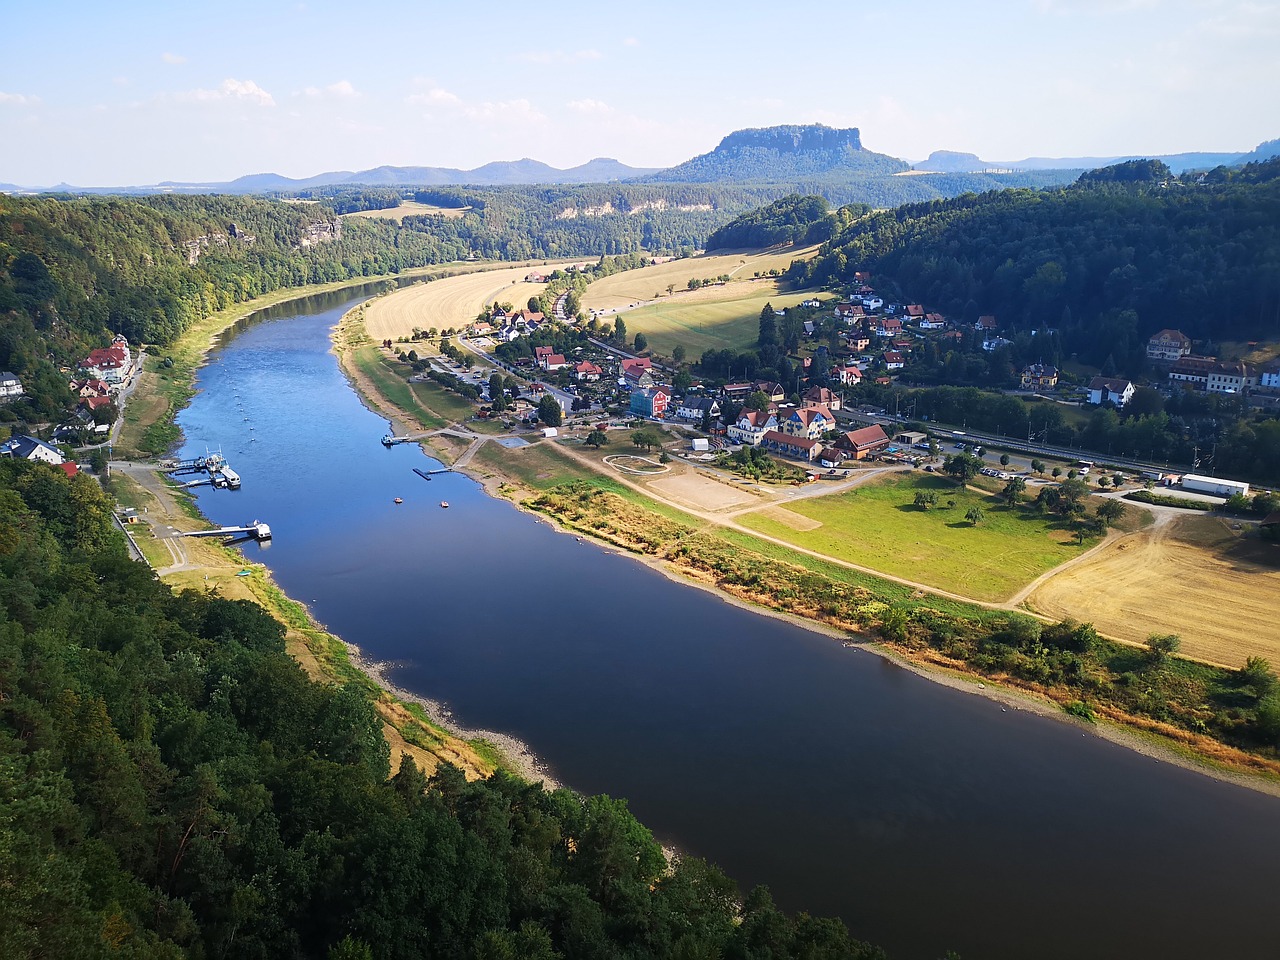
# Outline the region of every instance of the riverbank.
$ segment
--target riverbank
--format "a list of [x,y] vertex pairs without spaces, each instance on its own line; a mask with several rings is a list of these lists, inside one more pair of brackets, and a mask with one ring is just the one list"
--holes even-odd
[[[326,630],[302,603],[285,595],[264,565],[248,562],[241,552],[206,539],[156,537],[154,533],[169,528],[184,531],[209,528],[191,496],[166,480],[151,464],[115,463],[108,488],[119,504],[135,508],[151,532],[134,531],[135,539],[158,576],[176,590],[212,590],[229,599],[250,601],[262,607],[286,628],[286,649],[313,680],[329,683],[355,682],[364,688],[384,721],[384,735],[391,747],[393,771],[407,755],[429,775],[441,761],[455,765],[471,780],[502,768],[528,781],[558,786],[525,744],[501,732],[458,729],[444,706],[401,689],[388,680],[386,665],[366,657],[360,649]],[[174,447],[181,438],[173,419],[195,393],[195,378],[224,332],[262,310],[321,295],[397,280],[393,277],[379,277],[284,291],[240,304],[197,323],[164,351],[150,358],[126,409],[116,453],[137,456]],[[414,270],[410,276],[425,278],[454,274],[467,268],[462,264]]]
[[[1280,764],[1204,734],[1118,709],[1107,701],[1083,703],[1080,690],[1064,684],[1038,684],[1004,671],[976,672],[963,660],[913,640],[914,622],[980,625],[986,631],[1004,611],[982,611],[968,605],[851,574],[819,559],[802,557],[736,533],[712,535],[705,524],[619,488],[616,479],[592,470],[591,465],[547,440],[513,451],[486,446],[491,455],[476,459],[464,472],[483,484],[490,494],[501,495],[554,522],[556,527],[637,559],[674,580],[710,591],[732,603],[790,621],[891,660],[933,681],[998,701],[1007,708],[1025,710],[1075,724],[1082,730],[1144,754],[1270,794],[1280,795]],[[359,313],[353,310],[334,330],[334,344],[344,371],[367,406],[413,431],[417,419],[408,404],[392,404],[355,353],[369,342],[359,329]],[[439,389],[425,387],[407,392],[414,406],[429,404]],[[561,497],[554,484],[581,480],[584,484]],[[901,637],[885,626],[901,614]],[[446,463],[455,451],[436,451]],[[531,481],[529,462],[540,466]]]

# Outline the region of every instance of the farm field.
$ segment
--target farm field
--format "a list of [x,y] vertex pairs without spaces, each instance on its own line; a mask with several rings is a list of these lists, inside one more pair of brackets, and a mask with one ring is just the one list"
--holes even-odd
[[[847,493],[792,501],[785,506],[788,512],[810,520],[811,525],[773,516],[769,510],[746,513],[735,518],[745,527],[833,557],[983,601],[1003,602],[1044,572],[1079,555],[1083,549],[1075,543],[1073,535],[1054,520],[1007,509],[992,497],[965,490],[931,474],[897,474]],[[936,492],[940,505],[925,512],[912,504],[918,491]],[[988,519],[972,527],[963,517],[972,506],[981,506]],[[806,530],[798,527],[820,524]]]
[[[733,283],[686,292],[622,314],[629,337],[643,331],[655,353],[669,355],[676,344],[683,344],[689,357],[695,358],[708,349],[742,349],[754,346],[759,332],[759,313],[768,302],[776,309],[792,307],[810,296],[808,292],[780,293],[775,280],[761,280],[744,283]],[[604,316],[601,322],[607,322],[611,316]]]
[[455,208],[441,207],[419,203],[415,201],[402,201],[399,207],[387,209],[359,211],[341,215],[345,217],[353,217],[371,219],[382,219],[393,220],[400,224],[406,217],[422,215],[431,215],[442,216],[453,219],[461,218],[471,207]]
[[498,301],[508,301],[518,308],[525,308],[529,297],[541,295],[546,284],[523,282],[533,267],[515,266],[462,274],[411,286],[371,301],[365,311],[365,326],[369,335],[377,340],[410,335],[415,327],[445,329],[463,326],[475,319],[485,305]]
[[[666,296],[667,285],[673,285],[676,291],[686,290],[689,279],[705,280],[728,274],[735,281],[751,280],[756,272],[763,273],[773,269],[784,270],[796,259],[809,259],[816,254],[818,246],[803,248],[790,247],[758,251],[718,252],[714,254],[676,260],[614,275],[597,281],[589,286],[582,297],[583,308],[588,310],[611,311],[629,308],[633,305],[653,300],[656,292]],[[629,329],[632,321],[627,316]]]
[[1236,668],[1249,656],[1259,656],[1280,664],[1280,623],[1276,616],[1280,594],[1280,546],[1244,537],[1219,518],[1204,516],[1175,516],[1162,511],[1154,525],[1111,542],[1094,556],[1045,582],[1026,600],[1029,609],[1053,617],[1070,616],[1093,623],[1100,632],[1137,643],[1154,634],[1178,634],[1182,641],[1182,654]]

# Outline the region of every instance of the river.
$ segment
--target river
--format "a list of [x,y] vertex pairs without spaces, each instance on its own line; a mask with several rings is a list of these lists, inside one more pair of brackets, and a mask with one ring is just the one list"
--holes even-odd
[[424,482],[411,468],[436,466],[412,445],[381,448],[386,422],[361,404],[330,353],[329,331],[354,300],[349,294],[293,304],[228,332],[199,377],[197,396],[180,417],[187,455],[220,449],[244,479],[241,491],[199,490],[199,507],[214,522],[267,521],[276,536],[270,547],[246,546],[290,596],[307,603],[316,619],[381,662],[405,690],[445,703],[462,726],[503,730],[527,742],[560,781],[580,791],[626,797],[632,810],[662,841],[719,864],[745,888],[766,883],[782,907],[844,918],[857,936],[884,945],[896,960],[933,960],[952,948],[966,959],[1113,957],[1135,958],[1275,957],[1273,866],[1280,861],[1280,800],[1122,749],[1069,725],[935,684],[868,652],[676,583],[632,559],[557,533],[455,473]]

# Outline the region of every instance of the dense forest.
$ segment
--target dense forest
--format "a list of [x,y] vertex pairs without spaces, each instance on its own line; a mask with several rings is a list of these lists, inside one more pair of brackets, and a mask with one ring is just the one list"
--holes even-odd
[[128,557],[96,482],[83,474],[73,479],[46,465],[0,460],[0,817],[0,954],[9,960],[40,957],[445,958],[879,957],[881,952],[852,940],[839,922],[781,915],[764,889],[741,899],[732,882],[693,857],[673,862],[619,800],[542,789],[501,774],[471,784],[447,764],[429,777],[408,762],[392,775],[378,718],[361,687],[313,683],[284,651],[282,626],[253,604],[192,592],[174,593]]
[[1143,366],[1146,338],[1163,327],[1177,327],[1200,343],[1200,352],[1211,353],[1219,340],[1280,340],[1280,158],[1242,168],[1174,178],[1145,160],[1094,173],[1069,188],[1054,190],[1010,190],[912,205],[855,219],[836,233],[812,262],[793,264],[788,278],[800,285],[850,282],[855,271],[870,271],[885,296],[904,298],[966,321],[994,313],[1005,335],[1056,329],[1065,355],[1042,357],[1055,364],[1075,353],[1082,361],[1133,375]]

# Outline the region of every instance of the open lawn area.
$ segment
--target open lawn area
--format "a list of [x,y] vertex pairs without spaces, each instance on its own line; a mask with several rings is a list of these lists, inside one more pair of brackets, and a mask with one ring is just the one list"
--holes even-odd
[[[767,302],[777,309],[793,306],[810,296],[810,292],[780,293],[774,280],[761,280],[748,283],[734,283],[687,292],[622,314],[629,338],[642,331],[648,339],[650,348],[660,354],[669,355],[676,344],[683,344],[689,357],[695,358],[708,349],[742,349],[754,346],[759,332],[759,316]],[[608,322],[612,317],[604,315],[601,322]]]
[[[924,474],[899,474],[843,494],[792,501],[786,509],[822,525],[810,530],[797,530],[796,525],[780,522],[763,511],[738,516],[740,524],[788,542],[873,569],[980,600],[997,602],[1008,598],[1039,575],[1081,553],[1072,534],[1055,521],[1024,510],[1009,510],[992,497],[961,489],[943,478]],[[939,505],[927,511],[913,505],[918,491],[936,492]],[[975,527],[963,518],[972,506],[981,506],[987,519]]]
[[461,218],[471,207],[451,208],[441,207],[419,203],[415,201],[402,201],[398,207],[385,209],[359,211],[342,215],[346,217],[354,217],[370,219],[387,219],[402,222],[405,217],[425,215],[443,216],[449,218]]

